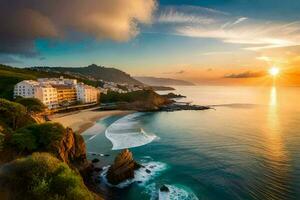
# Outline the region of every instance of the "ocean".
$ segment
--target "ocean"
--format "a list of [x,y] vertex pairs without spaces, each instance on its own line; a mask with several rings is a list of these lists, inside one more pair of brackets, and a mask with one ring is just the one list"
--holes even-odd
[[[144,165],[150,170],[150,174],[143,169],[137,171],[135,180],[125,182],[115,187],[111,187],[106,184],[102,175],[100,184],[104,191],[107,199],[136,200],[158,199],[158,188],[164,184],[169,187],[172,200],[194,200],[198,199],[217,200],[255,200],[272,199],[276,200],[293,199],[300,199],[300,88],[294,87],[244,87],[198,86],[175,86],[176,90],[172,92],[188,96],[187,98],[178,100],[201,105],[211,105],[213,109],[201,111],[188,111],[136,113],[125,116],[114,116],[99,120],[95,126],[87,130],[84,134],[88,151],[111,155],[99,158],[104,165],[112,163],[115,155],[123,148],[131,147],[135,160]],[[96,157],[90,154],[89,159]]]

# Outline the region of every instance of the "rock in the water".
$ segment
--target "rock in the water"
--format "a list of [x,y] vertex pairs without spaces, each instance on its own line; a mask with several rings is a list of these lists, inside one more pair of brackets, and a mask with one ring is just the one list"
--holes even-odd
[[94,169],[95,172],[99,172],[103,170],[102,168],[96,167]]
[[96,163],[100,161],[100,160],[96,158],[92,160],[92,163]]
[[152,172],[148,169],[144,170],[149,174]]
[[169,188],[165,185],[163,185],[160,189],[161,192],[169,192]]
[[128,149],[124,150],[115,158],[115,159],[114,163],[109,169],[107,173],[107,179],[110,184],[116,185],[120,183],[125,180],[134,178],[134,170],[140,168],[140,165],[134,161],[132,154]]

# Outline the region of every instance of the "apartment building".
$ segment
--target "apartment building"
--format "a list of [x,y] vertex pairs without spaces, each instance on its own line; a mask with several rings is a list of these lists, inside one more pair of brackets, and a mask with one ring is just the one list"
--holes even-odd
[[58,103],[60,106],[66,106],[76,102],[77,100],[76,87],[72,85],[51,85],[56,89],[57,93],[57,97]]
[[40,83],[47,83],[51,85],[71,85],[75,86],[77,84],[77,80],[75,79],[69,79],[65,78],[62,76],[58,78],[40,78],[36,80]]
[[25,98],[36,98],[38,99],[49,108],[54,108],[58,106],[57,97],[57,92],[55,88],[48,84],[42,84],[36,81],[30,80],[24,80],[15,85],[14,90],[14,96],[15,98],[19,96]]
[[58,103],[58,99],[57,92],[56,88],[55,88],[48,84],[43,84],[36,87],[35,88],[35,93],[34,97],[38,99],[45,105],[50,109],[56,108],[59,106]]
[[29,80],[24,80],[15,85],[14,90],[14,97],[21,96],[19,97],[30,98],[34,98],[35,96],[35,87],[40,85],[39,84],[37,81]]
[[77,101],[79,101],[83,103],[94,103],[98,102],[98,100],[100,96],[100,90],[95,88],[91,86],[86,85],[82,83],[78,83],[76,87],[77,97]]
[[14,97],[20,96],[26,98],[37,98],[43,103],[50,109],[56,108],[62,106],[67,106],[79,101],[83,103],[94,103],[98,102],[99,97],[100,93],[100,90],[82,83],[77,83],[77,79],[66,79],[62,77],[58,78],[41,78],[36,81],[32,80],[26,80],[22,81],[15,85],[14,92]]

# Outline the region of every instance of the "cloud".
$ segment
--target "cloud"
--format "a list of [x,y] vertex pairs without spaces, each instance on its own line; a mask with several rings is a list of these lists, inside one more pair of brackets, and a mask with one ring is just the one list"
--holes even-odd
[[[219,39],[225,43],[229,43],[243,45],[243,49],[256,51],[270,48],[285,47],[300,45],[300,21],[272,21],[252,19],[244,16],[235,16],[229,13],[224,13],[220,11],[208,9],[201,7],[191,9],[189,6],[179,6],[166,9],[159,15],[158,22],[171,26],[168,33],[172,34],[190,37],[207,38]],[[198,12],[191,12],[188,10],[198,10]]]
[[177,71],[173,72],[175,71],[169,72],[164,72],[161,74],[176,74],[174,75],[178,74],[176,75],[180,74],[183,74],[187,72],[184,70],[178,70],[180,71]]
[[0,54],[0,64],[6,64],[17,63],[21,63],[21,61],[17,59],[13,56],[10,55]]
[[20,54],[30,56],[37,54],[35,47],[35,40],[43,38],[66,39],[73,33],[77,33],[94,37],[98,39],[108,39],[116,41],[126,41],[135,36],[139,33],[138,23],[143,23],[147,24],[152,22],[152,16],[157,5],[155,0],[73,0],[42,0],[28,0],[24,1],[14,0],[1,0],[0,5],[0,53]]
[[177,71],[176,74],[182,74],[186,72],[183,70],[179,70],[181,71]]
[[253,78],[262,77],[266,75],[264,72],[254,72],[249,71],[245,72],[239,73],[228,74],[230,75],[225,75],[224,78],[239,78],[237,79],[242,78]]
[[162,7],[160,12],[157,17],[156,22],[161,23],[185,24],[211,24],[217,22],[215,21],[220,15],[225,16],[229,14],[227,13],[203,7],[191,6],[164,6],[166,7]]
[[212,38],[219,39],[226,43],[240,44],[247,45],[244,49],[251,50],[259,50],[268,48],[285,47],[299,45],[300,43],[300,21],[293,24],[281,24],[271,23],[269,24],[253,22],[251,23],[245,23],[241,25],[230,26],[228,25],[224,28],[220,28],[220,25],[216,26],[206,27],[201,26],[195,27],[190,26],[180,27],[177,28],[177,32],[181,35],[192,37]]

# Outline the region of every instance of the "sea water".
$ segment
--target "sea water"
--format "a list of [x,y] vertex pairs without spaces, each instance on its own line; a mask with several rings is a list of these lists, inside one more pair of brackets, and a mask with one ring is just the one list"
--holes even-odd
[[[105,169],[102,173],[101,184],[108,199],[122,199],[126,200],[157,199],[159,187],[166,185],[170,191],[170,199],[192,199],[227,200],[243,199],[247,200],[276,199],[280,200],[289,199],[300,199],[300,88],[249,87],[184,86],[186,87],[176,87],[175,93],[186,95],[188,99],[179,99],[178,101],[191,101],[196,104],[203,105],[212,105],[214,109],[199,111],[160,112],[148,113],[142,113],[129,116],[113,116],[97,122],[96,128],[92,129],[93,134],[85,135],[88,151],[111,155],[100,158],[103,165],[109,165],[120,150],[111,150],[130,146],[136,160],[147,167],[149,174],[143,168],[136,172],[136,178],[122,183],[116,187],[109,186],[105,181]],[[122,134],[122,128],[125,136],[111,139],[107,135],[107,130],[113,130],[111,134]],[[138,133],[141,129],[144,133]],[[91,154],[90,158],[96,157]],[[97,126],[102,128],[97,130]]]

